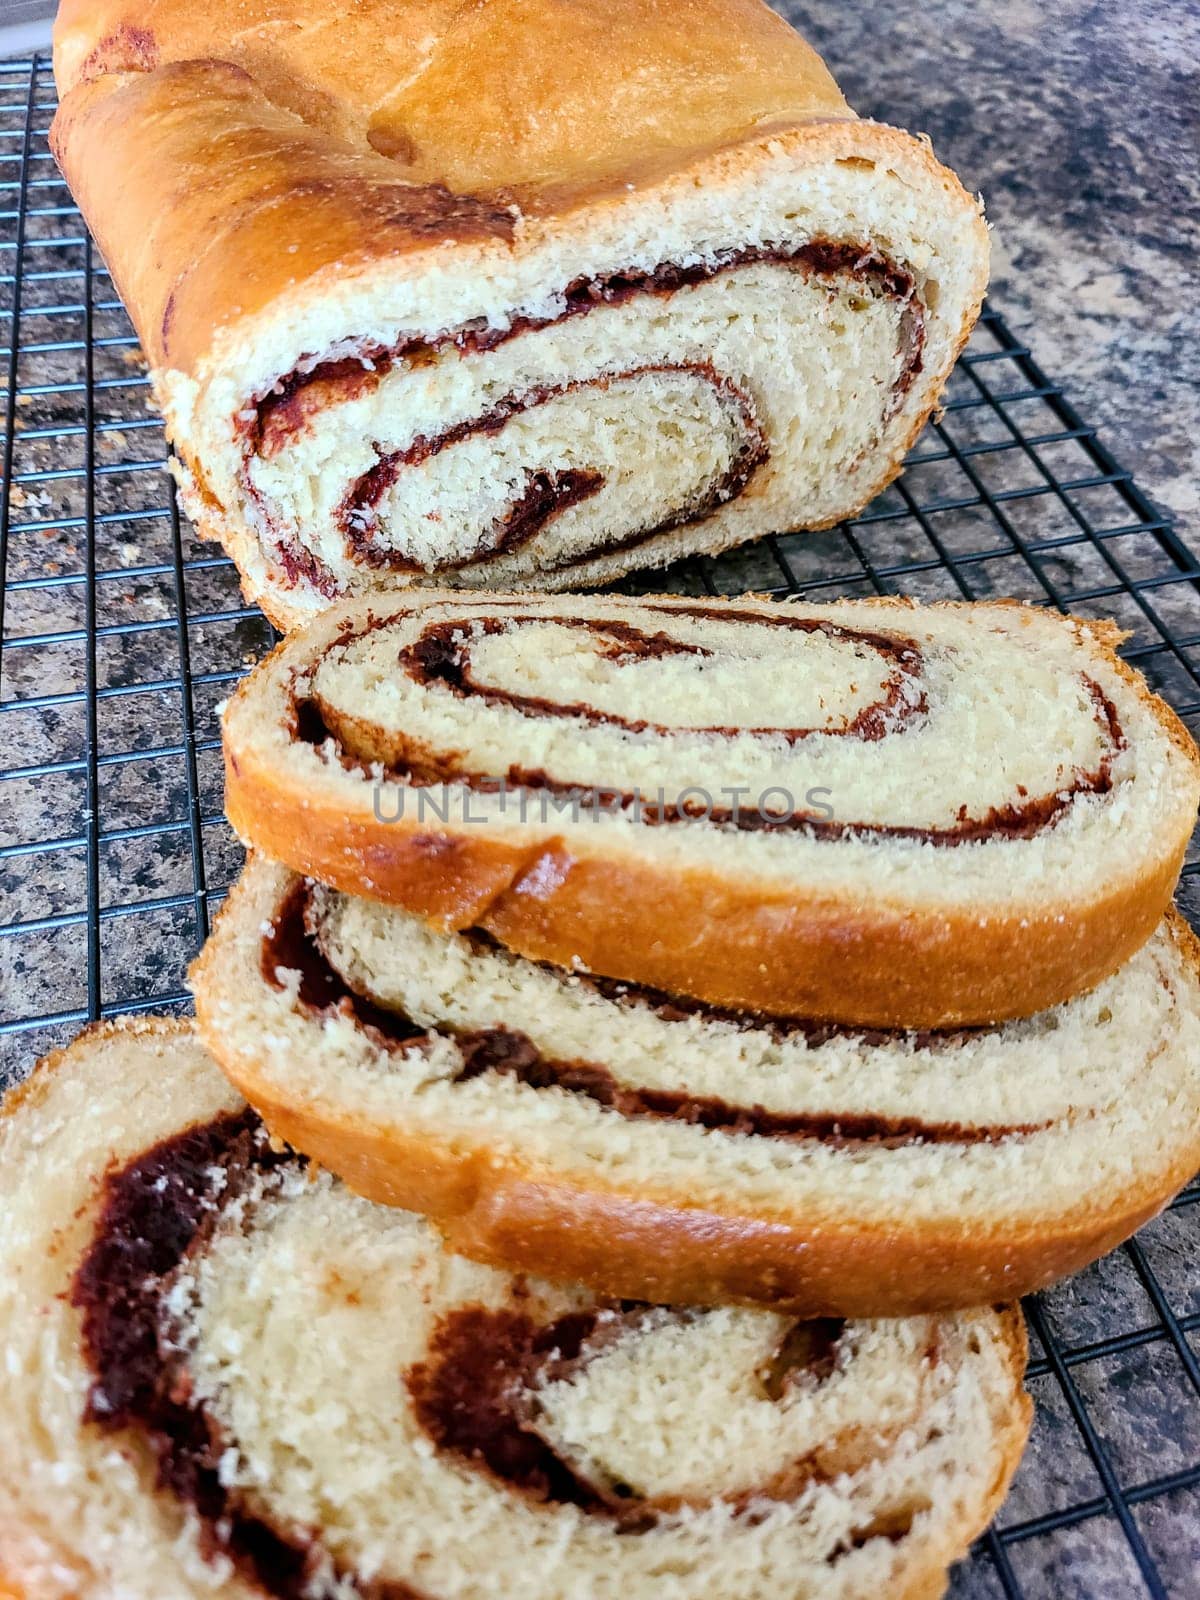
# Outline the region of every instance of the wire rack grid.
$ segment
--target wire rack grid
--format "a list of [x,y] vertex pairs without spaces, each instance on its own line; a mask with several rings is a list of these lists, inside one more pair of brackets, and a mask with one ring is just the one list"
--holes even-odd
[[[267,623],[242,603],[231,563],[195,538],[177,511],[160,422],[148,411],[145,375],[131,327],[45,144],[55,96],[47,59],[0,61],[0,370],[3,374],[0,637],[0,1088],[88,1020],[120,1011],[185,1010],[184,972],[241,860],[221,812],[218,708],[233,683],[273,640]],[[926,598],[1012,595],[1118,621],[1130,631],[1126,653],[1194,729],[1200,722],[1200,568],[1178,537],[993,310],[988,312],[951,383],[944,417],[926,431],[899,482],[852,522],[821,534],[781,536],[715,561],[697,560],[638,585],[712,594],[750,589],[824,597],[905,592]],[[1200,1278],[1200,1186],[1194,1185],[1134,1241],[1085,1274],[1027,1304],[1037,1418],[1029,1451],[998,1522],[954,1576],[954,1596],[1073,1600],[1171,1600],[1200,1593]],[[1200,862],[1192,852],[1180,892],[1185,911],[1200,914]]]

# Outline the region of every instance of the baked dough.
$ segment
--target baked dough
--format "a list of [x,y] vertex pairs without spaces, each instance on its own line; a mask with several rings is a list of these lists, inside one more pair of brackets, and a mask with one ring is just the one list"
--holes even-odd
[[582,1289],[512,1276],[448,1255],[423,1219],[370,1203],[270,1146],[183,1022],[144,1021],[92,1031],[9,1100],[0,1123],[0,1402],[0,1588],[32,1600],[484,1600],[569,1600],[584,1592],[598,1600],[874,1600],[874,1596],[932,1597],[1000,1502],[1028,1432],[1024,1331],[1016,1308],[880,1323],[798,1325],[790,1316],[725,1309],[700,1313],[605,1303]]
[[600,8],[583,0],[360,0],[350,9],[315,0],[64,0],[56,27],[53,147],[136,325],[177,456],[188,510],[204,533],[222,540],[273,621],[290,628],[340,594],[437,581],[479,587],[578,587],[776,531],[826,525],[859,509],[899,470],[977,317],[987,275],[987,236],[978,205],[917,137],[854,117],[817,55],[761,0],[616,0]]
[[346,892],[394,903],[448,928],[482,927],[518,953],[744,1009],[889,1027],[941,1027],[1028,1015],[1096,985],[1148,939],[1167,908],[1200,799],[1200,758],[1178,719],[1114,653],[1117,629],[1013,604],[916,606],[902,601],[778,605],[763,601],[420,595],[340,606],[276,650],[236,691],[224,716],[227,811],[237,832],[262,853]]

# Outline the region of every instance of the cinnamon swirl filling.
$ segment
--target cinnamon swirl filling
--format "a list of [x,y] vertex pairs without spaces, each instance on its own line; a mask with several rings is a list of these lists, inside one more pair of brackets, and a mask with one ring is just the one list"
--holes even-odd
[[[451,1040],[460,1056],[453,1082],[468,1083],[487,1074],[512,1079],[533,1090],[559,1089],[629,1120],[673,1121],[730,1134],[782,1140],[814,1140],[833,1149],[898,1148],[911,1144],[971,1146],[1033,1135],[1051,1125],[1047,1123],[966,1124],[863,1110],[781,1111],[682,1089],[640,1085],[620,1079],[610,1066],[597,1060],[561,1059],[545,1054],[527,1033],[501,1024],[484,1028],[422,1027],[397,1008],[380,1003],[336,965],[313,909],[309,887],[299,880],[261,940],[261,968],[264,979],[275,989],[296,983],[296,1003],[313,1019],[339,1017],[350,1021],[386,1050],[417,1051],[441,1037]],[[902,1043],[916,1049],[955,1048],[980,1029],[940,1033],[866,1030],[798,1018],[763,1019],[726,1012],[642,986],[588,974],[575,979],[622,1006],[647,1006],[668,1021],[692,1017],[766,1030],[776,1039],[803,1038],[814,1049],[837,1038],[855,1038],[867,1043]],[[488,937],[472,934],[486,946]]]
[[[808,1325],[768,1313],[691,1311],[611,1301],[474,1267],[439,1271],[433,1232],[413,1216],[367,1207],[326,1175],[309,1173],[302,1156],[276,1149],[250,1109],[185,1129],[105,1174],[95,1230],[71,1282],[70,1301],[81,1314],[81,1349],[90,1377],[84,1421],[119,1440],[139,1439],[155,1462],[158,1492],[188,1509],[202,1554],[277,1600],[318,1600],[351,1594],[363,1600],[430,1600],[434,1588],[389,1576],[378,1550],[360,1564],[361,1527],[373,1530],[371,1487],[329,1484],[327,1520],[298,1518],[284,1482],[248,1484],[249,1460],[278,1448],[286,1470],[308,1468],[300,1438],[250,1377],[237,1324],[252,1282],[260,1318],[287,1326],[314,1304],[330,1321],[304,1329],[328,1356],[350,1318],[362,1337],[354,1357],[373,1374],[361,1394],[332,1372],[343,1427],[390,1440],[380,1466],[419,1477],[433,1452],[435,1481],[465,1471],[536,1515],[568,1507],[624,1536],[646,1536],[686,1514],[722,1505],[735,1524],[847,1472],[867,1468],[918,1415],[926,1386],[937,1382],[936,1323],[925,1318],[889,1352],[861,1349],[861,1326],[826,1317]],[[750,1362],[744,1405],[770,1413],[755,1419],[765,1447],[787,1420],[792,1399],[847,1380],[857,1361],[893,1360],[902,1346],[912,1374],[897,1413],[862,1431],[869,1383],[798,1458],[782,1443],[742,1482],[735,1467],[723,1474],[727,1486],[692,1490],[670,1467],[661,1486],[622,1474],[622,1449],[581,1448],[571,1408],[604,1364],[639,1358],[632,1343],[670,1350],[680,1334],[704,1348],[708,1316],[720,1320],[736,1358]],[[419,1331],[398,1371],[390,1365],[386,1293],[396,1292]],[[369,1267],[335,1253],[342,1237],[384,1262],[384,1296],[371,1299]],[[298,1286],[290,1248],[296,1237],[310,1240]],[[871,1523],[850,1545],[907,1531]],[[380,1504],[404,1516],[385,1480]],[[318,1396],[292,1391],[295,1408],[312,1406]],[[314,1227],[334,1255],[311,1251]],[[631,1466],[639,1454],[636,1440],[623,1454]]]
[[[997,839],[1029,840],[1063,820],[1079,803],[1109,795],[1126,738],[1117,708],[1099,681],[1081,670],[1063,687],[1062,736],[996,760],[988,730],[1016,721],[1019,689],[1001,678],[965,675],[958,648],[931,648],[911,636],[778,609],[778,613],[639,601],[639,623],[603,616],[564,617],[518,607],[431,614],[397,611],[345,633],[294,686],[290,715],[293,734],[356,773],[412,789],[449,785],[506,804],[513,794],[547,796],[585,816],[623,816],[654,827],[694,824],[745,831],[799,832],[818,840],[907,840],[945,849]],[[922,758],[959,764],[962,798],[943,780],[928,799]],[[448,717],[462,723],[464,743],[427,736]],[[774,791],[792,802],[788,807],[755,805],[752,796]],[[871,792],[872,773],[890,797]]]
[[[481,318],[431,335],[404,335],[390,344],[367,341],[304,357],[270,389],[251,400],[237,423],[242,442],[242,487],[268,553],[285,582],[331,596],[390,573],[420,578],[450,575],[493,586],[535,572],[551,575],[598,555],[628,551],[708,517],[749,490],[780,448],[782,432],[805,431],[807,373],[796,372],[794,399],[800,421],[780,415],[777,397],[765,406],[759,364],[782,356],[791,319],[810,319],[837,343],[861,322],[870,351],[861,380],[879,389],[880,405],[847,452],[866,452],[895,416],[924,366],[925,310],[912,273],[866,242],[819,239],[801,245],[721,250],[704,259],[576,279],[536,309],[520,309],[493,323]],[[827,403],[813,394],[814,416]]]

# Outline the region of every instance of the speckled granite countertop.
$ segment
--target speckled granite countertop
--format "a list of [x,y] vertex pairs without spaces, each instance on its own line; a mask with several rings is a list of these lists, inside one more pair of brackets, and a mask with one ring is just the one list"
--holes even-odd
[[1181,530],[1195,541],[1200,524],[1200,4],[1195,0],[999,0],[927,0],[917,5],[827,4],[819,0],[780,0],[778,7],[820,49],[856,111],[930,134],[938,154],[984,197],[994,232],[993,299],[1087,418],[1100,425],[1109,445],[1161,506],[1181,518]]

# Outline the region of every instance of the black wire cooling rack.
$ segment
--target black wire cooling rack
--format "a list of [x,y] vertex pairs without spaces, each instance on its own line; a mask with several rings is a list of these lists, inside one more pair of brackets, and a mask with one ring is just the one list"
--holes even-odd
[[[0,562],[0,1085],[90,1019],[116,1012],[184,1009],[184,972],[241,857],[222,817],[217,709],[232,684],[272,640],[266,621],[242,604],[232,566],[181,522],[134,335],[45,144],[55,98],[48,60],[0,61],[0,326],[6,321]],[[1200,719],[1200,569],[1189,551],[995,313],[988,312],[952,381],[944,418],[925,432],[902,479],[855,521],[823,534],[783,536],[715,561],[693,561],[669,574],[666,586],[686,592],[757,590],[827,597],[901,591],[929,597],[1012,595],[1118,621],[1131,631],[1127,654],[1194,727]],[[1200,1265],[1200,1187],[1194,1186],[1133,1242],[1085,1274],[1028,1304],[1037,1420],[1030,1449],[996,1525],[954,1577],[957,1600],[1004,1596],[1043,1600],[1161,1600],[1200,1596]],[[1195,858],[1180,890],[1185,909],[1200,912]]]

